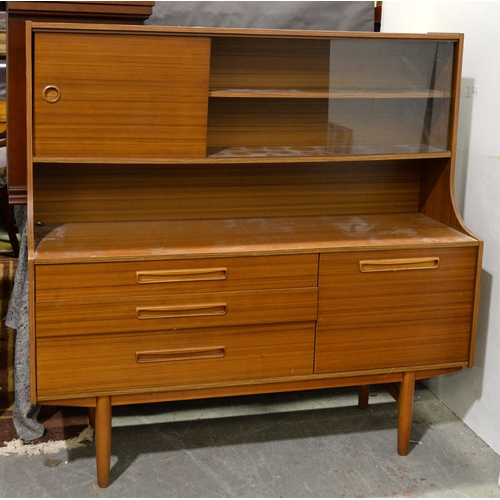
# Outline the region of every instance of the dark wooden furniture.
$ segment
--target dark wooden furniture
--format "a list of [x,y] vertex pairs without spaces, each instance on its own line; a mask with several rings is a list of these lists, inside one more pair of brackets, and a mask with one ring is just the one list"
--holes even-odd
[[0,201],[2,205],[2,210],[5,221],[5,226],[9,239],[10,244],[12,248],[12,252],[13,256],[17,258],[19,255],[19,243],[16,230],[13,209],[9,202],[7,185],[5,183],[0,189]]
[[[0,167],[0,174],[1,178],[0,189],[0,202],[2,206],[2,213],[7,233],[14,257],[19,257],[19,243],[17,235],[13,206],[9,203],[8,188],[5,182],[6,176],[6,167]],[[0,134],[0,148],[5,147],[6,144],[5,133]]]
[[8,145],[9,152],[8,181],[10,204],[27,204],[27,171],[28,167],[26,135],[26,56],[25,52],[26,42],[25,22],[29,20],[46,21],[83,22],[133,24],[141,24],[151,15],[154,3],[149,1],[134,2],[122,1],[113,2],[109,1],[84,2],[66,1],[50,2],[46,1],[7,1],[7,50],[8,72],[7,78],[8,94],[8,113],[9,135],[13,138]]
[[[111,410],[113,405],[356,385],[360,387],[360,406],[368,404],[368,385],[384,383],[399,400],[398,452],[408,454],[415,380],[473,366],[482,242],[465,228],[455,204],[453,185],[463,36],[456,34],[411,35],[40,24],[28,25],[28,68],[29,176],[29,239],[32,400],[47,404],[89,406],[95,416],[98,480],[102,487],[108,483],[111,443]],[[85,47],[85,64],[79,56]]]

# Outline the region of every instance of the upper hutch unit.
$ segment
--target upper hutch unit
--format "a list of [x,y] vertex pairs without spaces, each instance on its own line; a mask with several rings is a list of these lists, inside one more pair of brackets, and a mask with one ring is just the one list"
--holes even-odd
[[482,242],[467,230],[456,208],[453,186],[463,36],[451,34],[418,35],[84,25],[27,24],[28,79],[29,236],[32,400],[47,404],[81,405],[95,409],[98,484],[108,484],[112,405],[356,385],[360,387],[360,405],[366,406],[369,384],[396,384],[399,411],[398,452],[408,454],[414,381],[473,365]]

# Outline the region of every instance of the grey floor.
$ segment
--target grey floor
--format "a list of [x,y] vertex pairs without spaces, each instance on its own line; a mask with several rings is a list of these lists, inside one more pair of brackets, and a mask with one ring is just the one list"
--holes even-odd
[[115,408],[113,414],[113,433],[111,485],[103,490],[96,485],[93,443],[72,451],[62,451],[52,455],[0,457],[0,497],[373,497],[500,497],[498,482],[500,457],[494,452],[424,387],[419,385],[416,391],[410,455],[401,458],[396,452],[396,404],[381,388],[373,387],[368,409],[361,410],[356,407],[356,389],[337,389],[285,394]]

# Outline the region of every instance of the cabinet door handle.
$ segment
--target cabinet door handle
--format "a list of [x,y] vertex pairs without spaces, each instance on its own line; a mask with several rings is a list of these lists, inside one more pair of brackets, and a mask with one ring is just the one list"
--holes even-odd
[[55,103],[59,101],[61,97],[61,93],[58,87],[54,85],[47,85],[43,90],[42,94],[45,101],[49,103]]
[[225,356],[225,346],[214,346],[216,347],[196,348],[192,348],[172,350],[139,351],[136,351],[135,356],[137,363],[144,363],[167,362],[172,361],[195,360],[199,359],[222,358]]
[[169,306],[147,307],[140,307],[136,308],[136,315],[139,320],[174,318],[192,317],[209,316],[222,316],[227,314],[228,308],[227,304],[205,304],[189,305]]
[[209,281],[216,281],[227,280],[228,272],[227,268],[209,268],[207,269],[187,269],[172,270],[150,271],[136,271],[136,277],[137,283],[142,284],[163,283],[186,282]]
[[360,261],[360,271],[364,272],[402,271],[408,270],[431,269],[438,269],[440,262],[440,257],[429,257],[427,258],[408,258],[392,259],[366,260]]

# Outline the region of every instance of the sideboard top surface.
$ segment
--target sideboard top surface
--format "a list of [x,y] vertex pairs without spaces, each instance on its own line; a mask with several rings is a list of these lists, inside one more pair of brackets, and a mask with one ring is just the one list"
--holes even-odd
[[35,264],[55,264],[65,262],[95,262],[135,260],[152,260],[227,256],[354,251],[411,248],[428,248],[462,246],[478,246],[477,240],[459,232],[418,213],[404,214],[390,214],[302,217],[269,217],[265,218],[150,221],[126,222],[74,223],[51,225],[35,229],[40,239],[35,254]]

